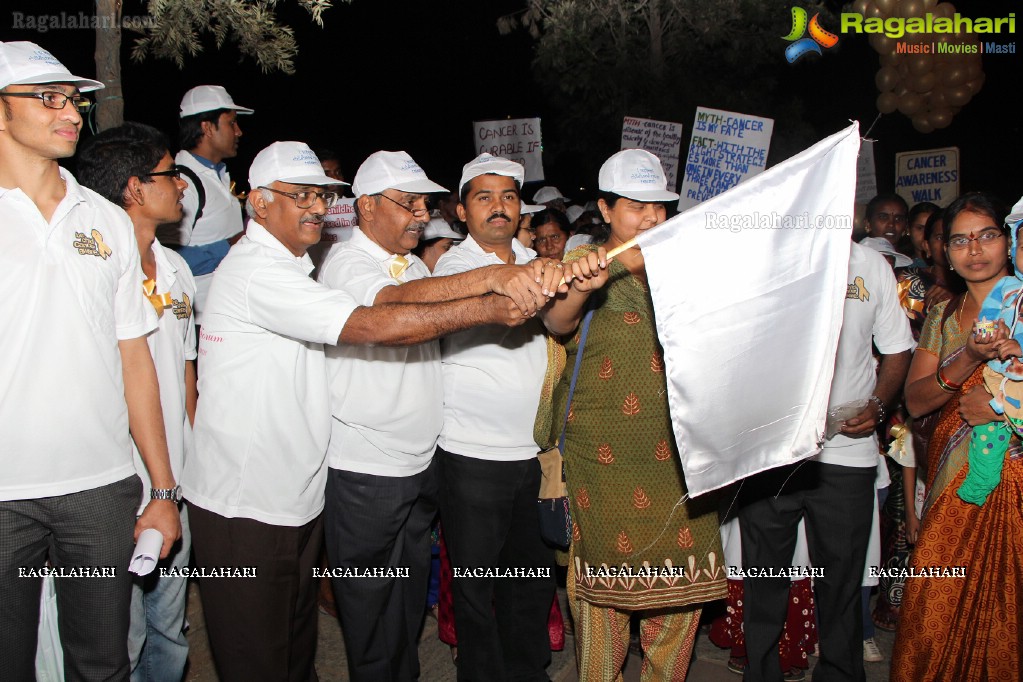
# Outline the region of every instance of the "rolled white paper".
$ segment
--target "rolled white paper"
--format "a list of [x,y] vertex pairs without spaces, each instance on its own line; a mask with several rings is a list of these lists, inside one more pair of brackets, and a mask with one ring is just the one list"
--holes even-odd
[[150,527],[142,532],[134,549],[128,571],[144,577],[154,570],[159,559],[164,539],[160,531]]

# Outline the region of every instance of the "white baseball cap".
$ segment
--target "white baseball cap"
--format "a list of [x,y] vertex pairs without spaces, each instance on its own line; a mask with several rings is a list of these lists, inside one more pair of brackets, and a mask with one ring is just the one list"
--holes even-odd
[[448,190],[428,179],[422,168],[405,151],[377,151],[369,156],[360,166],[355,175],[352,187],[355,197],[378,194],[387,189],[420,194],[448,192]]
[[578,219],[585,211],[583,207],[575,205],[567,208],[566,213],[569,223],[575,223]]
[[894,246],[885,238],[866,237],[858,243],[862,246],[870,248],[880,253],[884,256],[892,256],[895,262],[894,267],[906,267],[912,264],[912,259],[896,250]]
[[546,209],[546,207],[542,205],[528,204],[520,200],[520,215],[525,215],[537,213],[541,211]]
[[206,112],[222,109],[234,110],[239,114],[250,114],[255,113],[253,109],[236,105],[224,87],[216,85],[201,85],[193,88],[186,92],[182,99],[180,107],[180,117],[186,117]]
[[514,178],[520,187],[524,183],[525,171],[523,165],[504,158],[492,156],[488,153],[483,153],[463,166],[463,172],[459,184],[460,196],[465,186],[473,179],[482,175],[491,174]]
[[601,167],[598,176],[598,186],[601,191],[609,192],[630,199],[641,202],[662,202],[678,200],[680,195],[667,190],[667,180],[658,157],[647,151],[639,149],[627,149],[618,152],[610,157]]
[[443,218],[435,217],[430,220],[425,228],[420,241],[421,242],[442,238],[449,238],[459,241],[465,239],[465,236],[455,231]]
[[1023,197],[1021,197],[1012,208],[1010,213],[1006,218],[1005,223],[1008,225],[1013,225],[1023,219]]
[[31,42],[25,41],[0,42],[0,89],[12,85],[30,85],[48,83],[71,83],[81,92],[93,91],[106,87],[101,82],[72,75],[68,69],[48,51]]
[[571,202],[568,198],[561,194],[559,190],[553,186],[544,186],[537,191],[533,198],[533,202],[539,204],[544,204],[548,202],[560,199],[567,203]]
[[300,185],[314,185],[318,186],[346,184],[324,174],[319,159],[306,143],[293,141],[278,141],[265,148],[257,154],[249,169],[249,183],[251,190],[263,186],[267,186],[276,181]]

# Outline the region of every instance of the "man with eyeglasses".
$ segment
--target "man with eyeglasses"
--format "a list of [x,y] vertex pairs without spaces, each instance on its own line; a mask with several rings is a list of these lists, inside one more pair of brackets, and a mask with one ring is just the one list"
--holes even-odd
[[[192,427],[196,404],[196,343],[192,304],[197,286],[187,265],[179,254],[161,245],[156,238],[157,226],[181,220],[181,201],[185,184],[169,152],[167,140],[158,130],[143,124],[129,122],[91,137],[79,152],[78,166],[80,181],[126,211],[133,225],[145,280],[139,293],[152,305],[159,319],[157,330],[146,338],[156,366],[172,471],[179,478],[186,454],[192,450]],[[188,565],[191,545],[186,508],[180,504],[182,539],[149,576],[134,576],[128,648],[133,682],[182,679],[188,656],[188,642],[184,633],[188,574],[181,570]],[[149,476],[136,449],[134,466],[144,485],[139,514],[143,513],[151,498]]]
[[[241,236],[244,228],[241,205],[233,192],[233,183],[225,161],[236,156],[242,131],[238,123],[238,116],[254,114],[254,110],[236,104],[224,87],[216,85],[199,85],[186,92],[180,104],[179,133],[179,150],[174,162],[185,168],[186,186],[183,217],[168,240],[184,257],[195,277],[198,289],[194,303],[196,323],[202,326],[205,303],[215,270],[230,248]],[[195,187],[197,180],[203,187]]]
[[[42,575],[47,561],[62,578],[56,580],[64,667],[69,679],[126,679],[129,668],[127,648],[131,579],[127,569],[136,535],[153,527],[163,534],[163,557],[180,536],[175,480],[169,461],[156,373],[145,336],[157,326],[154,309],[139,295],[144,279],[132,226],[124,211],[83,186],[56,161],[74,155],[88,100],[79,94],[104,87],[100,82],[75,76],[47,51],[30,42],[0,43],[0,282],[3,292],[0,317],[7,323],[0,340],[0,432],[4,437],[0,499],[0,680],[33,680]],[[136,521],[142,487],[133,464],[133,438],[153,485],[154,498]]]
[[902,197],[896,194],[880,194],[871,199],[865,210],[865,216],[867,236],[887,239],[892,245],[897,247],[899,242],[906,233],[908,228],[908,205]]
[[[338,196],[327,188],[338,181],[325,175],[315,154],[302,142],[276,142],[257,154],[249,171],[248,230],[222,262],[215,275],[199,345],[199,399],[195,428],[195,454],[186,461],[182,484],[188,504],[197,569],[208,572],[220,567],[250,567],[255,577],[199,575],[208,632],[220,679],[314,679],[317,577],[314,573],[322,544],[322,521],[331,421],[324,344],[414,345],[477,323],[519,325],[528,318],[504,296],[479,297],[471,302],[397,303],[363,306],[347,292],[329,288],[308,278],[313,265],[305,250],[319,241],[323,217]],[[374,388],[359,387],[368,398]]]
[[[403,348],[339,346],[326,349],[331,386],[332,431],[329,448],[325,531],[331,569],[339,574],[333,581],[352,681],[418,680],[417,639],[425,610],[430,562],[430,527],[438,510],[439,478],[433,455],[443,422],[443,384],[438,340]],[[450,277],[432,278],[426,265],[412,253],[430,220],[426,204],[427,195],[448,191],[427,178],[424,170],[405,152],[379,151],[369,156],[357,170],[353,186],[359,223],[350,240],[332,250],[321,269],[320,282],[346,292],[362,305],[451,301],[463,307],[463,317],[488,293],[506,294],[519,305],[523,315],[533,315],[549,298],[543,291],[556,289],[559,277],[551,270],[537,283],[538,269],[528,265],[497,265]],[[354,578],[345,576],[351,570],[391,569],[389,576]],[[395,575],[395,569],[408,569],[408,576]]]

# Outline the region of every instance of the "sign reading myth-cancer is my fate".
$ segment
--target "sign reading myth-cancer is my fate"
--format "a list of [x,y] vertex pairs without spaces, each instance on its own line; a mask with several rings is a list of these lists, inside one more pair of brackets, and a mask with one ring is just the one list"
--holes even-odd
[[485,121],[473,122],[474,146],[477,155],[487,152],[494,156],[506,158],[521,164],[525,167],[525,182],[544,180],[541,152],[541,131],[539,118]]
[[943,208],[959,195],[959,149],[955,147],[896,153],[896,192],[905,199],[910,206],[926,201],[931,202]]
[[685,164],[685,170],[678,207],[681,212],[723,192],[745,179],[761,172],[765,169],[774,123],[772,119],[720,110],[698,107],[689,149]]
[[683,125],[679,123],[637,118],[628,116],[624,118],[621,142],[621,149],[643,149],[652,153],[659,159],[667,178],[669,191],[674,191],[677,186],[679,155],[683,129]]

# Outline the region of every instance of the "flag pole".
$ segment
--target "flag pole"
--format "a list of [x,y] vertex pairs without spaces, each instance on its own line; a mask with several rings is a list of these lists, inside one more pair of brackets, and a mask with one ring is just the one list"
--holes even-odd
[[[637,236],[608,251],[606,255],[608,263],[621,253],[637,245]],[[558,284],[559,287],[567,282],[564,276]]]

